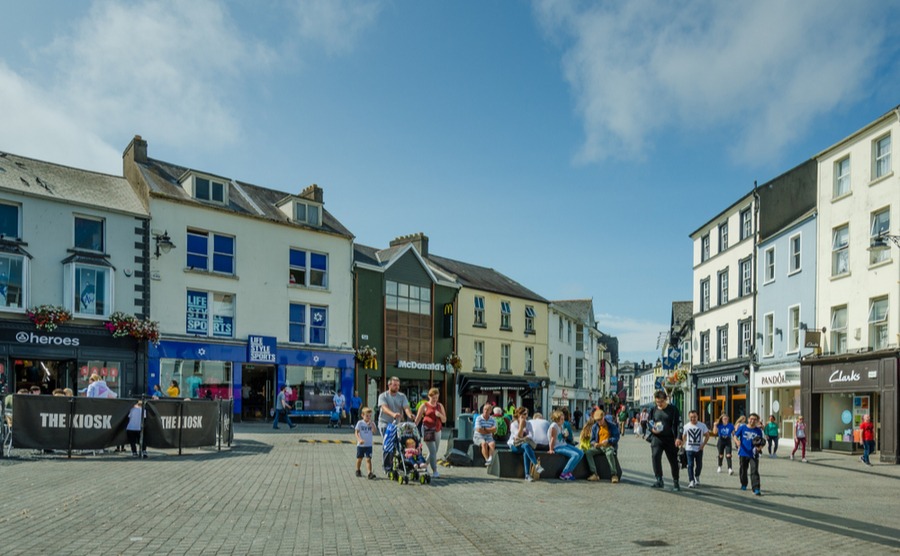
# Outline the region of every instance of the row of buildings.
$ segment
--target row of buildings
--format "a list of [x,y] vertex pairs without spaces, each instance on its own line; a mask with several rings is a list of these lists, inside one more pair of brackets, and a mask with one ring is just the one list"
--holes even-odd
[[440,387],[453,415],[487,402],[523,404],[537,410],[562,405],[576,410],[618,393],[614,387],[618,352],[617,340],[597,329],[592,300],[550,301],[496,270],[431,254],[425,234],[402,236],[383,249],[355,243],[353,234],[325,208],[324,191],[314,184],[295,195],[148,157],[147,142],[137,135],[123,153],[123,176],[105,175],[0,152],[0,389],[4,393],[39,384],[46,393],[57,387],[84,388],[91,373],[98,372],[118,394],[136,396],[177,381],[182,396],[235,399],[235,413],[244,419],[266,418],[279,385],[293,385],[296,412],[312,415],[330,412],[334,392],[357,393],[372,407],[388,376],[397,376],[414,404],[432,386]]
[[796,417],[803,415],[809,428],[809,441],[814,450],[854,451],[854,435],[864,414],[872,415],[881,462],[900,462],[898,447],[900,327],[900,238],[897,234],[900,215],[900,179],[893,169],[893,136],[900,134],[900,108],[893,110],[769,182],[757,185],[689,235],[693,243],[693,294],[691,319],[675,321],[676,310],[683,315],[683,302],[673,303],[673,321],[661,359],[670,363],[657,371],[664,384],[687,402],[681,408],[698,408],[702,419],[711,424],[722,413],[734,418],[753,412],[776,419],[783,439],[792,440]]

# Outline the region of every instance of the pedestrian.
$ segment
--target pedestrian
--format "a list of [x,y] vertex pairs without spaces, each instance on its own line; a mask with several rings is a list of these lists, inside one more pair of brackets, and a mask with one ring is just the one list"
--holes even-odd
[[117,397],[113,391],[108,386],[104,379],[103,381],[98,373],[92,373],[89,378],[89,384],[85,393],[85,397],[109,398],[113,398]]
[[581,420],[583,417],[583,412],[579,409],[577,407],[573,413],[574,425],[575,429],[581,429]]
[[432,477],[437,478],[440,476],[436,468],[437,456],[440,444],[442,427],[446,420],[446,412],[443,405],[439,401],[440,392],[438,388],[431,388],[428,392],[428,401],[419,408],[415,420],[417,425],[421,424],[423,440],[428,450],[428,456],[427,460],[432,469]]
[[802,415],[798,415],[794,427],[794,447],[789,459],[793,460],[798,447],[802,447],[801,454],[801,461],[805,463],[807,462],[805,455],[807,442],[806,425]]
[[573,481],[575,478],[572,472],[584,456],[582,451],[569,443],[565,432],[564,421],[565,417],[562,411],[556,410],[551,413],[551,424],[548,430],[549,444],[549,454],[558,453],[569,458],[559,478],[565,481]]
[[749,479],[752,490],[755,495],[760,496],[761,492],[759,469],[759,457],[762,446],[766,443],[763,431],[759,426],[759,417],[756,413],[752,413],[748,416],[746,424],[742,424],[735,430],[735,446],[738,450],[739,460],[739,474],[741,485],[741,490],[747,490],[749,470]]
[[723,459],[727,462],[728,474],[733,476],[732,457],[732,447],[735,428],[729,421],[728,414],[722,413],[714,426],[713,433],[717,438],[717,444],[718,462],[717,473],[721,473],[722,467]]
[[350,400],[350,413],[351,423],[355,423],[359,420],[362,401],[361,397],[358,395],[358,391],[354,389],[353,395]]
[[767,441],[767,449],[770,458],[776,458],[779,441],[779,428],[774,415],[770,415],[769,420],[766,424],[764,431]]
[[[589,481],[599,481],[600,479],[596,466],[595,455],[602,453],[606,458],[610,468],[611,478],[611,483],[618,483],[621,472],[617,459],[617,447],[620,436],[620,429],[613,421],[612,416],[607,416],[602,408],[598,407],[594,411],[590,420],[589,447],[585,452],[591,474],[588,478]],[[584,431],[582,431],[582,439],[584,436]]]
[[292,422],[289,415],[290,406],[286,398],[286,393],[287,385],[282,385],[276,398],[274,410],[273,429],[279,429],[278,424],[282,416],[289,426],[292,430],[295,426]]
[[378,398],[378,404],[380,411],[378,421],[378,428],[381,435],[383,436],[388,424],[400,419],[405,413],[408,419],[412,420],[413,416],[407,396],[403,393],[399,391],[400,385],[400,381],[398,377],[394,376],[389,379],[388,384],[388,390],[380,394]]
[[372,420],[373,410],[365,406],[361,411],[362,415],[362,419],[355,423],[355,435],[357,440],[357,444],[356,457],[357,455],[355,477],[361,477],[361,463],[364,458],[366,461],[367,477],[371,480],[376,478],[372,468],[372,459],[373,436],[376,429],[375,425]]
[[618,420],[620,432],[620,436],[624,436],[625,432],[628,414],[623,404],[618,414]]
[[549,449],[549,437],[548,433],[550,425],[550,422],[544,418],[540,412],[535,412],[532,419],[529,422],[532,428],[532,438],[535,443],[534,449],[536,450],[545,451]]
[[165,398],[167,397],[166,393],[163,392],[159,384],[155,384],[154,383],[151,395],[152,398],[154,396],[159,399]]
[[665,454],[670,465],[673,482],[673,491],[680,491],[679,476],[678,450],[682,443],[679,432],[680,426],[680,417],[676,408],[668,403],[668,395],[663,389],[654,393],[655,407],[648,412],[648,425],[651,436],[650,440],[652,465],[655,478],[653,488],[664,488],[662,465],[662,455]]
[[[143,402],[139,399],[130,410],[128,416],[128,421],[126,427],[126,435],[131,448],[132,456],[136,458],[140,457],[144,459],[148,458],[145,441],[142,433],[143,429],[143,422],[146,416],[146,412],[143,408]],[[141,447],[140,456],[137,450],[138,442]]]
[[179,386],[177,380],[172,379],[170,385],[166,391],[168,397],[173,398],[178,398],[180,395],[180,391]]
[[492,435],[498,430],[492,412],[493,406],[487,402],[482,409],[482,413],[477,416],[475,420],[473,436],[473,443],[480,448],[482,454],[485,461],[485,466],[489,466],[496,450],[496,444]]
[[862,423],[860,424],[861,436],[864,450],[864,454],[860,457],[860,461],[871,467],[870,456],[875,450],[874,424],[872,423],[870,414],[864,414]]
[[699,485],[702,468],[703,450],[708,442],[710,434],[709,430],[705,423],[699,422],[699,415],[697,410],[691,410],[689,413],[689,423],[684,426],[682,440],[687,458],[687,465],[689,481],[689,489]]
[[338,389],[333,397],[333,410],[338,417],[337,426],[339,429],[343,421],[347,417],[346,410],[346,401],[345,397],[341,391]]
[[508,442],[511,453],[523,455],[524,473],[526,482],[531,482],[543,472],[540,462],[536,457],[533,446],[534,445],[532,423],[527,419],[529,410],[525,407],[518,407],[515,411],[513,420],[510,426],[510,436]]

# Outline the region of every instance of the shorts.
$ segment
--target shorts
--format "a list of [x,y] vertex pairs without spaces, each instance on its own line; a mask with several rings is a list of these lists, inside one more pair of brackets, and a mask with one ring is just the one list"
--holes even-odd
[[372,446],[357,446],[357,459],[363,459],[361,458],[371,459],[372,455]]
[[476,446],[480,446],[484,443],[489,443],[494,442],[493,434],[487,434],[473,433],[473,442]]

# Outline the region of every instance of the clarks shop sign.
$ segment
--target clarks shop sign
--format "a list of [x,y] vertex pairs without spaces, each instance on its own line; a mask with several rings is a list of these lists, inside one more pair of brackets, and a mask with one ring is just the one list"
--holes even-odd
[[879,371],[877,362],[869,362],[861,365],[843,364],[822,366],[813,370],[813,385],[816,390],[864,391],[879,388]]

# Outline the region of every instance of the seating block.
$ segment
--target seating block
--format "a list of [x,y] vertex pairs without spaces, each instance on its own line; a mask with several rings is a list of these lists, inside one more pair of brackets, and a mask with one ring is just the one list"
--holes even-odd
[[[508,450],[498,450],[491,464],[488,468],[488,473],[501,478],[524,478],[524,458],[522,453],[515,454]],[[536,455],[544,469],[541,478],[558,478],[568,461],[567,457],[557,453],[551,454],[545,451],[535,451]],[[599,477],[603,480],[610,480],[612,475],[608,461],[603,454],[594,455]],[[573,474],[576,479],[586,479],[590,474],[590,470],[584,457],[574,469]]]

